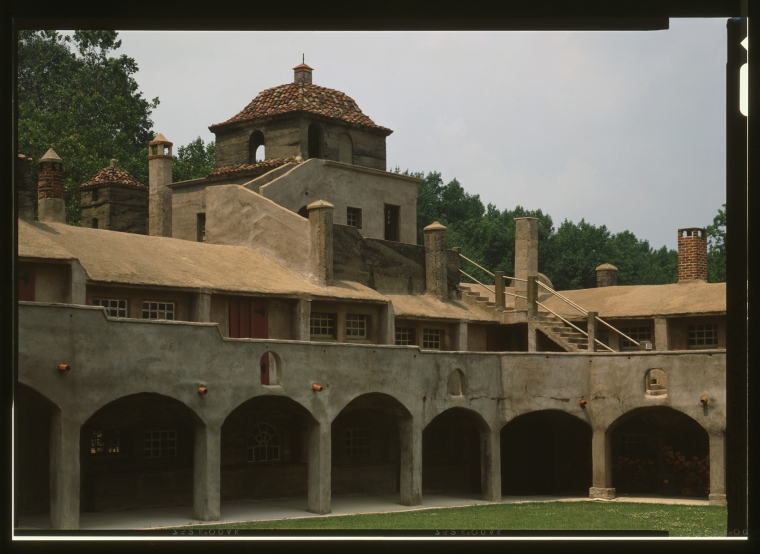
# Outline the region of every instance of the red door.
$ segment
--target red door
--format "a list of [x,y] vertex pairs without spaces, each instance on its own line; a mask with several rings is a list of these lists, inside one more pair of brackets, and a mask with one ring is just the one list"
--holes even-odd
[[[231,297],[229,303],[230,325],[230,338],[268,338],[268,306],[266,300],[244,297]],[[262,355],[260,362],[261,384],[269,384],[269,353]]]
[[23,264],[19,264],[17,268],[18,296],[18,300],[23,301],[35,301],[35,273],[33,265]]

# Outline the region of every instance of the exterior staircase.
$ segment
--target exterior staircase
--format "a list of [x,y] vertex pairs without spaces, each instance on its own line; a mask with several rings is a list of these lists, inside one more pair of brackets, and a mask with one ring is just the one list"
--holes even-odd
[[467,302],[475,302],[483,306],[496,310],[496,304],[490,297],[485,295],[485,291],[478,285],[471,285],[463,283],[460,283],[460,287],[462,291],[462,298]]
[[550,313],[540,312],[531,321],[532,324],[549,338],[569,352],[587,351],[588,343],[587,337],[579,331],[568,325],[559,318]]

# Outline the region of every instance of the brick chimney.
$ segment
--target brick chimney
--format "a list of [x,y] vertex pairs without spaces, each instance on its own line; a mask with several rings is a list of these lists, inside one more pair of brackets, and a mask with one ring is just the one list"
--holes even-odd
[[613,265],[605,262],[596,268],[597,280],[597,288],[609,286],[617,286],[617,278],[618,268]]
[[62,161],[51,147],[39,161],[38,186],[38,220],[51,223],[66,223],[65,216],[63,165]]
[[682,229],[678,229],[678,282],[697,280],[707,281],[708,276],[707,259],[707,243],[706,230],[702,228],[686,228]]

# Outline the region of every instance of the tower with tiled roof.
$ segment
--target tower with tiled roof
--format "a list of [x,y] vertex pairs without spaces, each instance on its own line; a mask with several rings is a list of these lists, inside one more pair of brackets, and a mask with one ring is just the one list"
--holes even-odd
[[362,112],[354,100],[342,92],[312,84],[312,68],[303,63],[294,67],[294,82],[265,90],[259,94],[239,113],[226,121],[208,127],[216,136],[216,159],[217,167],[256,163],[257,160],[269,160],[299,156],[303,159],[319,158],[382,170],[386,170],[386,150],[385,139],[393,130],[378,125]]
[[148,187],[139,182],[130,174],[117,166],[117,160],[112,159],[109,166],[102,169],[86,182],[80,185],[82,217],[82,226],[86,227],[104,229],[145,235],[148,231]]

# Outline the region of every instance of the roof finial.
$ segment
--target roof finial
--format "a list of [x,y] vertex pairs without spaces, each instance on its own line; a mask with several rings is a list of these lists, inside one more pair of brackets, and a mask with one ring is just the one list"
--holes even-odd
[[305,63],[305,54],[302,53],[302,63]]

